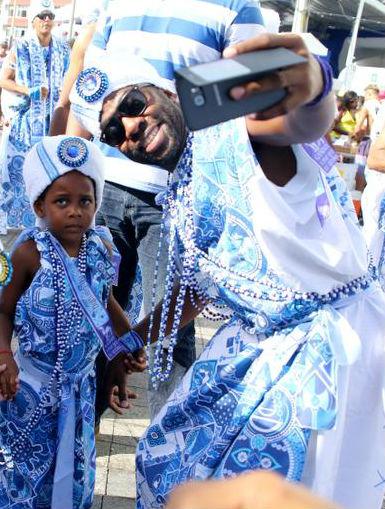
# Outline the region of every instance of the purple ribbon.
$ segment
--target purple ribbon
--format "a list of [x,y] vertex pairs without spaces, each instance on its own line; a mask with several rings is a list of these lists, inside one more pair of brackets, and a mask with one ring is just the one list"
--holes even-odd
[[[337,155],[324,138],[321,138],[315,142],[307,144],[303,144],[303,148],[309,156],[320,168],[323,173],[327,174],[335,165],[337,161]],[[318,182],[316,193],[316,209],[319,220],[322,227],[324,226],[326,220],[330,214],[330,204],[322,176],[320,176]]]

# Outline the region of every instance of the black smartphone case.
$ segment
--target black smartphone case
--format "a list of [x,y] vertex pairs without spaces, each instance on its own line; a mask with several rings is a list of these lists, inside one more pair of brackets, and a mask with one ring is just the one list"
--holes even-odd
[[181,69],[175,72],[176,87],[180,102],[187,126],[192,131],[204,128],[251,113],[265,110],[282,100],[286,93],[284,89],[257,93],[250,97],[236,101],[229,96],[229,90],[238,84],[243,84],[284,68],[306,62],[306,59],[285,48],[278,48],[247,53],[237,56],[232,59],[223,59],[208,63]]

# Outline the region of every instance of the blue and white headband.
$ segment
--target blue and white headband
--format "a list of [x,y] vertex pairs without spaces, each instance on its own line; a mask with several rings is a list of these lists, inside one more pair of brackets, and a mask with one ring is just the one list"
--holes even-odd
[[53,181],[65,174],[71,171],[76,170],[89,177],[95,182],[96,204],[98,209],[101,204],[104,185],[104,157],[98,147],[94,144],[82,138],[61,135],[52,137],[45,137],[35,145],[31,149],[26,156],[23,168],[23,176],[26,188],[26,193],[29,198],[32,209],[36,201]]

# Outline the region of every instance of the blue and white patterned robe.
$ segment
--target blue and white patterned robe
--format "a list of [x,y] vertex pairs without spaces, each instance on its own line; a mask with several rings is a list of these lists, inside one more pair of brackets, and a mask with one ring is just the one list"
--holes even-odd
[[[293,147],[297,162],[297,174],[286,186],[279,188],[267,180],[252,154],[243,121],[239,120],[195,133],[193,145],[192,204],[190,208],[182,174],[174,188],[177,212],[171,220],[177,224],[180,252],[190,254],[186,234],[186,218],[192,213],[195,239],[195,277],[200,287],[216,305],[225,306],[234,313],[228,323],[219,329],[139,442],[137,452],[137,508],[150,509],[163,507],[170,491],[186,480],[228,477],[253,469],[275,470],[293,481],[303,480],[316,491],[350,508],[380,508],[383,492],[381,477],[385,472],[384,415],[381,395],[384,382],[385,340],[384,298],[373,273],[368,276],[366,247],[358,227],[353,205],[335,169],[325,173],[301,146]],[[322,208],[318,199],[323,194]]]
[[15,80],[17,84],[26,86],[30,88],[45,85],[49,91],[47,100],[35,99],[14,94],[15,103],[12,107],[15,112],[8,129],[4,128],[0,150],[0,180],[1,184],[0,193],[0,231],[5,231],[7,227],[14,228],[35,226],[35,218],[26,195],[22,174],[25,153],[44,136],[48,134],[50,123],[54,109],[58,101],[64,77],[69,65],[69,48],[67,43],[63,40],[53,36],[50,44],[47,48],[41,46],[35,33],[29,37],[18,42],[14,50],[16,55]]
[[[54,296],[52,269],[48,248],[48,233],[34,228],[23,233],[23,240],[34,238],[41,257],[41,266],[29,287],[18,302],[15,323],[15,333],[18,340],[18,351],[15,357],[19,366],[20,388],[14,400],[0,403],[0,508],[5,509],[49,509],[53,508],[86,509],[91,507],[95,477],[95,454],[94,421],[95,386],[94,363],[101,346],[100,341],[84,316],[78,329],[73,328],[68,336],[71,343],[67,345],[63,366],[62,393],[58,394],[55,384],[45,400],[37,421],[27,439],[23,440],[19,449],[11,444],[20,437],[34,411],[41,402],[57,359],[56,327],[57,315]],[[99,236],[93,229],[87,233],[87,266],[86,277],[95,294],[105,305],[115,276],[115,270],[110,259],[110,254]],[[73,297],[69,286],[66,282],[67,299],[65,304],[67,316]]]

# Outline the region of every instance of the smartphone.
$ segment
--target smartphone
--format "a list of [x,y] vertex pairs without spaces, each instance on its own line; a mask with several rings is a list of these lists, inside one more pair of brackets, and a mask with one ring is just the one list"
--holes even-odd
[[175,71],[176,88],[181,106],[188,128],[193,131],[208,127],[231,119],[267,109],[285,98],[286,92],[283,88],[271,91],[257,93],[250,97],[236,101],[230,97],[229,92],[234,86],[252,81],[270,73],[295,65],[306,62],[305,58],[285,48],[276,48],[247,53],[228,59],[222,59],[212,62],[193,66]]

